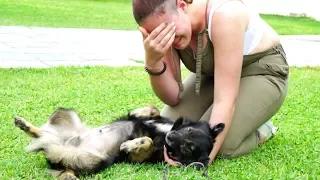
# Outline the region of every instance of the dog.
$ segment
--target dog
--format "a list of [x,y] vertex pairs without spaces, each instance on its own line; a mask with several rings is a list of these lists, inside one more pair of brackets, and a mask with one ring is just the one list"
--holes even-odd
[[196,121],[183,118],[177,120],[173,120],[160,116],[159,110],[153,106],[149,106],[136,109],[106,125],[94,128],[87,127],[82,121],[77,113],[73,109],[60,108],[55,111],[44,125],[39,128],[33,125],[21,117],[17,116],[13,119],[15,125],[34,139],[25,149],[30,152],[43,152],[51,169],[55,170],[58,179],[78,179],[77,176],[81,173],[92,173],[100,171],[117,162],[136,162],[140,163],[145,162],[155,163],[164,161],[164,147],[167,147],[167,152],[169,157],[185,165],[195,162],[200,162],[207,166],[209,161],[209,155],[213,147],[215,139],[224,128],[224,123],[219,123],[211,129],[207,122]]

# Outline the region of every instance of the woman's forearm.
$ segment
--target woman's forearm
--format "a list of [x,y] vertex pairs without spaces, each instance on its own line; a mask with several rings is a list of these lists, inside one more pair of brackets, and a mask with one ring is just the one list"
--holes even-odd
[[167,73],[165,73],[160,76],[150,76],[150,80],[152,88],[155,93],[160,100],[166,104],[172,106],[176,105],[179,101],[178,96],[179,91],[179,87],[177,83],[174,78],[170,77],[170,78],[165,76],[171,76]]
[[210,157],[210,161],[209,163],[210,165],[216,156],[228,132],[231,124],[234,113],[235,108],[235,104],[233,103],[219,103],[215,104],[214,102],[213,109],[211,114],[210,123],[211,127],[219,123],[224,123],[225,125],[225,127],[223,131],[217,136],[216,141],[214,144],[213,150],[211,152],[209,156]]
[[[159,76],[156,76],[150,75],[150,82],[153,90],[159,99],[165,103],[166,104],[172,106],[177,105],[179,102],[178,96],[179,94],[179,88],[178,84],[175,79],[172,64],[168,63],[167,64],[167,68],[164,73]],[[162,67],[157,69],[158,70],[152,70],[155,72],[159,72],[164,68],[163,64]]]

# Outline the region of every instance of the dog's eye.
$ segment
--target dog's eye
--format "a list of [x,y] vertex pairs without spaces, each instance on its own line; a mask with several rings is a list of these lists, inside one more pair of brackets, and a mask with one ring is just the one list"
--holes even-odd
[[187,131],[190,132],[192,130],[189,126],[189,128],[187,128]]

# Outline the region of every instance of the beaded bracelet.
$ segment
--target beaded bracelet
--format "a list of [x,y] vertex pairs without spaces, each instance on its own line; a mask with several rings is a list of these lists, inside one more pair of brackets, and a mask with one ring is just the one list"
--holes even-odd
[[165,72],[167,67],[166,63],[164,62],[163,61],[164,66],[163,69],[159,72],[154,72],[150,71],[147,67],[145,67],[145,71],[150,75],[155,76],[159,76]]

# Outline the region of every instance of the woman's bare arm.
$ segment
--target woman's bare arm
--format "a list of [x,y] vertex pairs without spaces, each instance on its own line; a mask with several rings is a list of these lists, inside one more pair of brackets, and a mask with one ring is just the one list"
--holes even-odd
[[214,99],[213,108],[210,119],[210,125],[212,126],[220,122],[225,123],[225,128],[221,134],[219,135],[212,151],[210,155],[211,163],[215,157],[223,142],[230,127],[234,113],[236,99],[238,95],[243,58],[244,40],[244,36],[248,23],[248,15],[244,6],[242,3],[235,1],[231,1],[218,9],[213,16],[212,23],[212,32],[211,30],[213,46],[215,47],[214,56],[215,60],[214,79]]

